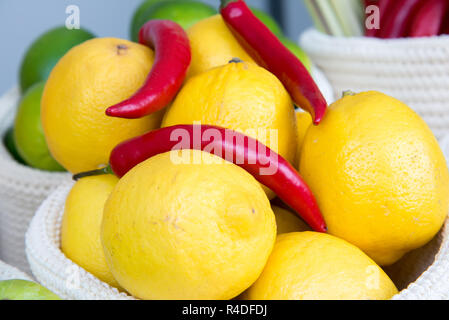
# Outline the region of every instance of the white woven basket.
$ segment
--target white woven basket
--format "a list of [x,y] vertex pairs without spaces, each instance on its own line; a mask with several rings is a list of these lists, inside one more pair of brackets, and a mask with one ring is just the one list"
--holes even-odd
[[[32,217],[40,204],[53,190],[65,180],[70,179],[70,175],[66,173],[51,173],[38,170],[17,163],[11,156],[3,143],[0,143],[0,259],[7,263],[27,272],[30,271],[25,254],[25,234]],[[16,88],[11,90],[0,98],[0,136],[3,137],[5,133],[13,124],[18,102],[20,98],[19,90]]]
[[27,275],[21,271],[16,268],[6,264],[4,262],[0,261],[0,281],[7,280],[19,280],[17,279],[32,281],[32,279]]
[[346,90],[352,90],[356,92],[371,90],[377,90],[388,94],[406,103],[422,116],[439,139],[449,132],[449,36],[430,37],[426,38],[381,40],[381,39],[361,37],[355,38],[349,38],[329,36],[315,30],[309,30],[302,34],[300,41],[301,45],[311,58],[325,74],[331,83],[337,96]]
[[[41,205],[31,223],[26,236],[27,255],[33,274],[39,282],[63,298],[85,300],[134,299],[124,293],[120,293],[115,289],[104,283],[83,269],[77,266],[60,251],[60,231],[65,199],[74,183],[66,183],[53,192]],[[400,289],[404,289],[394,299],[403,300],[426,299],[449,299],[449,221],[438,235],[426,246],[410,253],[399,262],[386,270]],[[445,155],[449,160],[449,137],[441,142]]]
[[26,235],[26,251],[29,263],[33,274],[40,283],[64,299],[75,300],[115,300],[132,299],[132,297],[120,292],[116,289],[101,281],[91,274],[76,265],[64,255],[60,249],[60,232],[65,200],[69,192],[73,185],[73,182],[67,182],[62,185],[53,192],[40,206],[31,222],[29,229]]

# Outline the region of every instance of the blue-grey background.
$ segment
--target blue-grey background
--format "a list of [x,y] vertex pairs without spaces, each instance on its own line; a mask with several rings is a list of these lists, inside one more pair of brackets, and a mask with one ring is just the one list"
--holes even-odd
[[[68,5],[76,5],[80,7],[81,26],[90,30],[99,37],[110,36],[124,38],[128,38],[130,21],[134,11],[143,0],[0,0],[0,95],[10,88],[18,83],[17,77],[21,59],[24,53],[33,40],[48,29],[55,26],[64,25],[67,17],[65,10]],[[248,4],[262,9],[269,10],[279,4],[282,10],[278,15],[282,17],[282,24],[287,35],[293,40],[297,40],[300,33],[313,23],[307,13],[302,0],[270,0],[247,0]],[[219,0],[205,0],[203,1],[218,7]]]

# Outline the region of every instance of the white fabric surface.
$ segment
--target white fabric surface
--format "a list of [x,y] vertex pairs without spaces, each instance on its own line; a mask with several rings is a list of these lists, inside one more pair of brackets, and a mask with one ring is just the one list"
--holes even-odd
[[[25,233],[31,219],[41,202],[59,185],[65,180],[71,179],[69,173],[51,173],[38,170],[17,163],[10,155],[3,143],[0,143],[0,259],[26,272],[30,271],[25,254]],[[2,139],[7,130],[12,126],[14,119],[20,95],[18,87],[8,92],[0,98],[0,135]]]
[[377,90],[388,94],[406,103],[423,117],[438,138],[440,138],[449,132],[449,36],[430,37],[426,38],[381,40],[380,39],[360,37],[354,38],[332,37],[312,29],[303,33],[300,40],[300,44],[309,55],[313,61],[324,73],[333,87],[336,95],[340,96],[343,91],[350,90],[357,92],[369,90]]
[[[60,230],[65,200],[74,183],[70,182],[61,186],[48,197],[39,208],[30,225],[26,238],[27,254],[33,274],[40,283],[65,299],[97,300],[122,299],[134,299],[124,293],[120,293],[114,288],[102,282],[86,271],[78,267],[63,255],[60,249]],[[449,299],[449,221],[435,239],[424,247],[410,253],[394,266],[388,267],[386,271],[402,291],[393,298],[397,300],[434,299]],[[73,275],[73,270],[77,270],[76,275],[79,284],[78,288],[67,287],[68,276]],[[447,159],[449,159],[449,135],[441,143]]]
[[21,271],[14,267],[8,265],[1,261],[0,262],[0,281],[7,280],[14,280],[18,279],[23,280],[27,280],[32,281],[32,279],[27,275]]

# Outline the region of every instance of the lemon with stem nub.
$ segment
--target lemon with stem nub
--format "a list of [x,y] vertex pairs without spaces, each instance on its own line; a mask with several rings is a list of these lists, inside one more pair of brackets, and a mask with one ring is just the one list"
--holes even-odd
[[346,93],[344,97],[330,106],[326,116],[319,126],[312,126],[308,129],[301,151],[300,172],[316,197],[327,224],[329,233],[344,239],[360,248],[379,264],[388,265],[395,263],[406,253],[424,245],[432,239],[442,227],[449,211],[449,172],[445,158],[434,135],[424,121],[406,105],[398,100],[378,92],[373,91],[357,94]]

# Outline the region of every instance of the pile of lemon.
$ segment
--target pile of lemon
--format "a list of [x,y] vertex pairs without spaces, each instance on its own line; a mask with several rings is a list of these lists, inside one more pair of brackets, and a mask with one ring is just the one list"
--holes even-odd
[[[289,210],[276,206],[275,195],[240,167],[219,161],[211,154],[201,154],[204,164],[173,164],[168,153],[159,155],[140,164],[121,179],[108,175],[82,179],[73,187],[66,201],[61,237],[62,251],[73,261],[110,285],[141,299],[348,299],[389,299],[399,291],[381,267],[397,263],[406,253],[428,243],[441,229],[449,209],[449,173],[446,162],[435,138],[422,119],[400,101],[378,92],[349,94],[331,105],[323,122],[317,127],[312,126],[309,115],[295,112],[289,95],[276,77],[254,63],[229,32],[220,16],[216,15],[199,21],[187,30],[191,42],[193,59],[188,78],[175,100],[165,111],[137,120],[109,118],[104,113],[106,108],[129,97],[143,84],[153,62],[154,54],[149,48],[126,40],[111,38],[89,40],[71,50],[60,60],[47,81],[42,100],[42,123],[49,149],[56,161],[73,174],[107,165],[110,151],[120,142],[156,128],[199,121],[203,124],[217,125],[247,133],[255,129],[276,130],[279,138],[263,141],[296,166],[316,196],[329,229],[329,235],[312,232]],[[227,63],[235,57],[242,59],[241,63]],[[195,158],[201,151],[191,151],[190,156]]]

